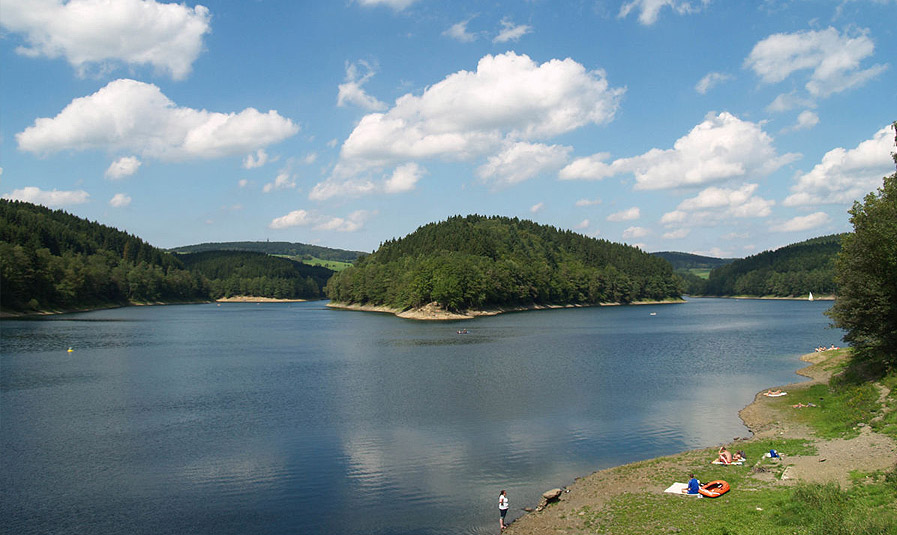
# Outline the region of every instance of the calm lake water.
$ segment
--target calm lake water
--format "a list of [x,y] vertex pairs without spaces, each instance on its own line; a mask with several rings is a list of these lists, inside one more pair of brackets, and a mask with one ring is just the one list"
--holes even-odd
[[418,534],[497,533],[497,492],[507,488],[514,519],[546,489],[562,486],[599,468],[726,442],[748,433],[736,415],[762,389],[799,380],[794,371],[803,366],[797,357],[822,344],[840,343],[841,332],[827,328],[826,302],[695,299],[685,304],[536,311],[451,323],[423,323],[377,314],[329,310],[321,303],[195,305],[129,308],[0,323],[0,464],[0,528],[5,533],[168,534]]

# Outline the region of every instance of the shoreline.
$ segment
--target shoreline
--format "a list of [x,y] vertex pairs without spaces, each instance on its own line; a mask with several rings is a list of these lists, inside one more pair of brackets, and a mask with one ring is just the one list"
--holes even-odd
[[177,305],[206,304],[213,301],[185,301],[163,302],[131,302],[116,304],[112,303],[108,304],[82,308],[65,309],[57,310],[43,310],[28,312],[20,312],[0,311],[0,320],[31,319],[75,313],[79,313],[96,311],[101,310],[109,310],[134,306],[158,306]]
[[221,298],[214,300],[159,302],[130,302],[117,304],[113,303],[89,307],[55,310],[43,310],[27,312],[20,312],[0,311],[0,320],[31,319],[67,314],[116,309],[134,306],[161,306],[217,303],[290,303],[311,301],[307,299],[285,299],[249,296],[233,296],[228,298]]
[[[789,455],[786,460],[788,477],[756,477],[771,486],[792,486],[799,482],[824,483],[834,481],[843,487],[851,485],[850,472],[857,470],[886,470],[894,467],[892,460],[897,454],[897,443],[888,436],[873,432],[868,425],[860,424],[858,437],[826,440],[816,437],[809,428],[790,417],[794,413],[777,406],[775,399],[764,396],[765,389],[755,394],[753,401],[737,413],[752,435],[748,438],[737,437],[725,445],[733,450],[758,442],[773,440],[798,439],[813,443],[819,451],[816,455]],[[657,473],[674,473],[682,481],[689,472],[698,473],[709,471],[707,459],[716,455],[716,445],[610,467],[576,478],[565,487],[558,500],[543,508],[526,507],[523,515],[513,520],[504,533],[508,535],[540,535],[546,533],[578,533],[583,531],[580,521],[584,511],[605,511],[612,517],[613,502],[622,495],[664,496],[664,489],[673,481],[658,483]],[[795,395],[813,385],[829,381],[838,362],[847,358],[845,351],[832,355],[824,351],[801,355],[800,360],[809,364],[795,371],[807,379],[775,387]]]
[[220,303],[288,303],[303,302],[310,301],[307,299],[296,299],[276,298],[249,296],[233,296],[229,297],[216,299],[215,302]]
[[423,306],[404,310],[388,306],[376,305],[340,303],[331,301],[326,307],[343,310],[392,314],[400,318],[424,321],[452,321],[467,320],[482,317],[493,316],[504,313],[573,308],[589,308],[599,306],[620,306],[666,304],[683,304],[687,302],[683,299],[678,300],[654,301],[638,301],[624,305],[620,303],[602,303],[594,305],[580,304],[556,305],[535,305],[508,307],[498,307],[482,309],[472,309],[461,312],[454,312],[446,310],[434,302]]
[[[808,297],[790,297],[768,296],[688,296],[691,298],[711,298],[726,299],[749,300],[780,300],[803,301],[809,301]],[[820,296],[814,296],[813,301],[832,301],[836,300],[836,296],[832,295],[822,295]]]

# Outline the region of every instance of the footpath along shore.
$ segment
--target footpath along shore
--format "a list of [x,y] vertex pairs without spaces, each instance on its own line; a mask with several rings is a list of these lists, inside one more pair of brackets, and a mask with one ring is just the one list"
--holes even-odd
[[[657,500],[686,500],[690,499],[663,493],[664,489],[675,481],[686,482],[690,473],[695,473],[703,482],[715,478],[706,476],[715,470],[743,470],[751,482],[744,492],[793,485],[799,482],[820,483],[837,482],[843,489],[851,486],[851,471],[870,472],[893,469],[897,458],[897,444],[889,436],[880,434],[863,424],[854,438],[826,440],[816,437],[811,429],[794,419],[799,409],[792,406],[793,400],[812,385],[827,382],[838,364],[846,358],[847,351],[811,353],[800,358],[811,364],[797,372],[810,380],[779,387],[790,394],[781,398],[770,398],[759,392],[751,404],[738,413],[752,434],[751,438],[736,438],[734,442],[726,445],[730,450],[756,450],[758,459],[749,458],[747,465],[760,466],[758,445],[774,440],[783,441],[794,439],[806,441],[814,455],[786,455],[773,470],[753,470],[749,467],[714,467],[708,463],[717,456],[717,446],[629,464],[599,471],[577,479],[562,491],[558,501],[547,505],[541,510],[531,511],[514,521],[503,533],[507,535],[536,535],[564,533],[650,533],[652,520],[646,520],[644,525],[619,525],[617,518],[631,518],[619,510],[621,499],[625,494],[632,507],[645,507],[648,511]],[[882,404],[889,393],[885,387],[877,384]],[[676,533],[683,530],[673,526],[666,529]],[[743,490],[734,488],[731,495]]]

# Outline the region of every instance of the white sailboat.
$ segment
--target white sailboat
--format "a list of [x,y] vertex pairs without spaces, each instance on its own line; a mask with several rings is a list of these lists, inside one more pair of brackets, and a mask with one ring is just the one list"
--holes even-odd
[[814,298],[812,292],[809,292],[809,295],[808,300],[810,301],[814,301]]

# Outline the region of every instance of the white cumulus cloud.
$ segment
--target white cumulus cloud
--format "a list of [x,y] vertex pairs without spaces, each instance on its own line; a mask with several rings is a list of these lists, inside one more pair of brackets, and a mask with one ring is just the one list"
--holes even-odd
[[785,131],[798,131],[810,129],[816,126],[819,122],[819,118],[817,114],[810,110],[805,110],[799,114],[795,124],[790,127],[785,129]]
[[522,142],[509,143],[502,151],[489,157],[486,163],[478,168],[477,173],[479,178],[497,185],[510,185],[525,181],[543,173],[557,171],[567,162],[571,147]]
[[632,226],[625,229],[622,235],[624,239],[636,238],[640,238],[650,234],[649,230],[643,227],[636,226]]
[[251,169],[261,167],[265,165],[268,161],[269,157],[267,153],[264,149],[259,149],[253,154],[248,154],[244,159],[242,164],[244,169]]
[[38,118],[33,125],[15,136],[21,150],[41,154],[46,154],[64,150],[80,150],[99,149],[136,152],[146,157],[172,161],[199,158],[213,158],[246,153],[267,145],[279,142],[297,133],[300,127],[272,110],[264,114],[251,107],[237,113],[221,113],[178,107],[154,85],[127,79],[119,79],[110,83],[92,95],[75,99],[54,118]]
[[328,230],[340,232],[354,232],[360,230],[368,219],[376,213],[364,210],[358,210],[351,213],[346,218],[336,217],[325,218],[313,227],[317,230]]
[[26,44],[17,48],[18,53],[32,57],[65,58],[82,76],[92,67],[107,68],[119,63],[131,66],[149,65],[175,79],[184,79],[191,71],[192,65],[203,49],[203,36],[211,31],[209,10],[200,4],[192,8],[182,3],[161,3],[150,0],[4,0],[0,17],[0,24],[9,31],[23,35]]
[[266,183],[263,187],[263,193],[269,193],[273,191],[285,189],[292,189],[296,188],[296,184],[295,177],[287,170],[281,170],[278,174],[273,182]]
[[275,218],[268,226],[272,229],[282,229],[300,226],[310,226],[316,230],[325,230],[341,232],[354,232],[360,230],[366,221],[377,212],[362,210],[354,211],[345,218],[328,216],[304,210],[295,210],[281,217]]
[[667,7],[679,14],[685,14],[694,13],[699,11],[711,1],[709,0],[697,0],[693,1],[683,0],[631,0],[623,3],[619,13],[619,18],[625,18],[631,12],[635,10],[639,11],[638,21],[643,25],[653,25],[657,20],[659,13],[662,8]]
[[732,75],[716,72],[711,72],[706,75],[696,84],[695,89],[699,94],[705,94],[712,88],[719,84],[732,79]]
[[589,219],[585,219],[573,227],[578,230],[583,230],[588,228],[590,224],[590,220]]
[[504,43],[510,41],[518,41],[522,36],[532,32],[532,27],[528,25],[517,25],[506,18],[500,22],[502,28],[498,35],[493,39],[492,43]]
[[530,207],[530,212],[535,214],[541,212],[544,208],[545,205],[544,202],[540,202]]
[[82,204],[88,202],[90,197],[87,192],[82,190],[68,191],[61,191],[54,189],[49,191],[41,190],[39,187],[29,186],[21,189],[17,189],[2,196],[3,199],[29,202],[35,204],[39,204],[51,208],[56,208]]
[[787,206],[801,206],[825,204],[851,203],[880,186],[882,177],[893,171],[893,162],[891,155],[894,145],[893,130],[888,126],[877,131],[871,139],[861,142],[854,149],[836,148],[828,151],[812,170],[796,177],[796,182],[791,188],[792,194],[785,199],[783,204]]
[[666,232],[662,235],[662,238],[667,239],[682,239],[686,237],[690,234],[691,229],[687,228],[681,228],[679,229],[673,230]]
[[575,206],[579,207],[583,207],[599,205],[603,202],[599,197],[595,199],[580,199],[575,202]]
[[874,44],[865,29],[842,34],[830,27],[824,30],[774,34],[757,43],[745,61],[745,66],[751,69],[766,83],[777,83],[800,71],[810,71],[805,87],[813,97],[825,97],[863,84],[886,69],[886,65],[874,65],[865,69],[860,64],[874,53]]
[[136,157],[130,156],[120,158],[112,163],[107,169],[104,175],[107,178],[111,180],[117,180],[135,174],[141,165],[141,161]]
[[628,209],[612,214],[607,217],[607,221],[616,222],[636,220],[640,217],[640,209],[637,207],[633,207]]
[[527,56],[509,53],[481,58],[475,71],[459,71],[428,87],[420,96],[407,94],[397,99],[394,106],[385,112],[369,114],[362,118],[342,146],[339,160],[331,176],[313,189],[313,198],[322,199],[348,191],[374,191],[360,175],[373,169],[431,158],[468,161],[500,150],[508,143],[547,139],[590,124],[605,124],[613,119],[624,90],[610,87],[602,70],[590,71],[572,59],[552,60],[538,65]]
[[759,184],[745,184],[738,188],[709,187],[699,192],[697,196],[682,200],[676,210],[666,213],[661,218],[661,223],[668,226],[682,225],[687,226],[697,226],[717,223],[730,220],[734,218],[759,218],[768,217],[775,202],[755,195]]
[[771,227],[771,230],[778,232],[792,232],[808,230],[822,226],[828,222],[831,218],[824,212],[816,212],[805,216],[799,216],[791,219],[777,227]]
[[297,226],[305,226],[312,223],[310,215],[306,210],[294,210],[283,216],[273,219],[268,228],[277,229],[282,229]]
[[816,104],[812,99],[799,96],[795,92],[779,94],[766,108],[767,111],[772,112],[784,112],[795,108],[802,107],[815,108]]
[[121,208],[129,206],[132,200],[132,198],[126,194],[122,193],[117,193],[109,200],[109,205],[116,208]]
[[569,180],[574,179],[597,180],[621,174],[632,173],[636,181],[635,189],[659,189],[698,185],[747,176],[767,175],[800,156],[792,153],[779,156],[773,146],[771,137],[763,131],[759,124],[741,120],[727,111],[716,115],[710,115],[687,134],[676,141],[672,149],[653,149],[639,156],[617,159],[607,164],[608,154],[602,153],[575,160],[560,171],[559,178]]
[[454,24],[448,29],[444,31],[442,35],[449,37],[463,43],[467,43],[475,41],[477,39],[477,35],[469,32],[466,27],[472,19],[468,19]]
[[342,107],[351,104],[371,111],[382,110],[388,108],[386,104],[373,97],[366,93],[363,87],[375,74],[374,67],[367,62],[363,61],[359,61],[355,63],[347,63],[346,68],[346,81],[338,86],[338,93],[337,106]]
[[365,6],[387,6],[397,11],[401,11],[408,7],[418,0],[357,0],[360,5]]
[[397,193],[409,191],[414,189],[416,184],[426,171],[421,166],[413,162],[411,162],[403,165],[398,166],[390,177],[384,184],[384,190],[388,193]]

